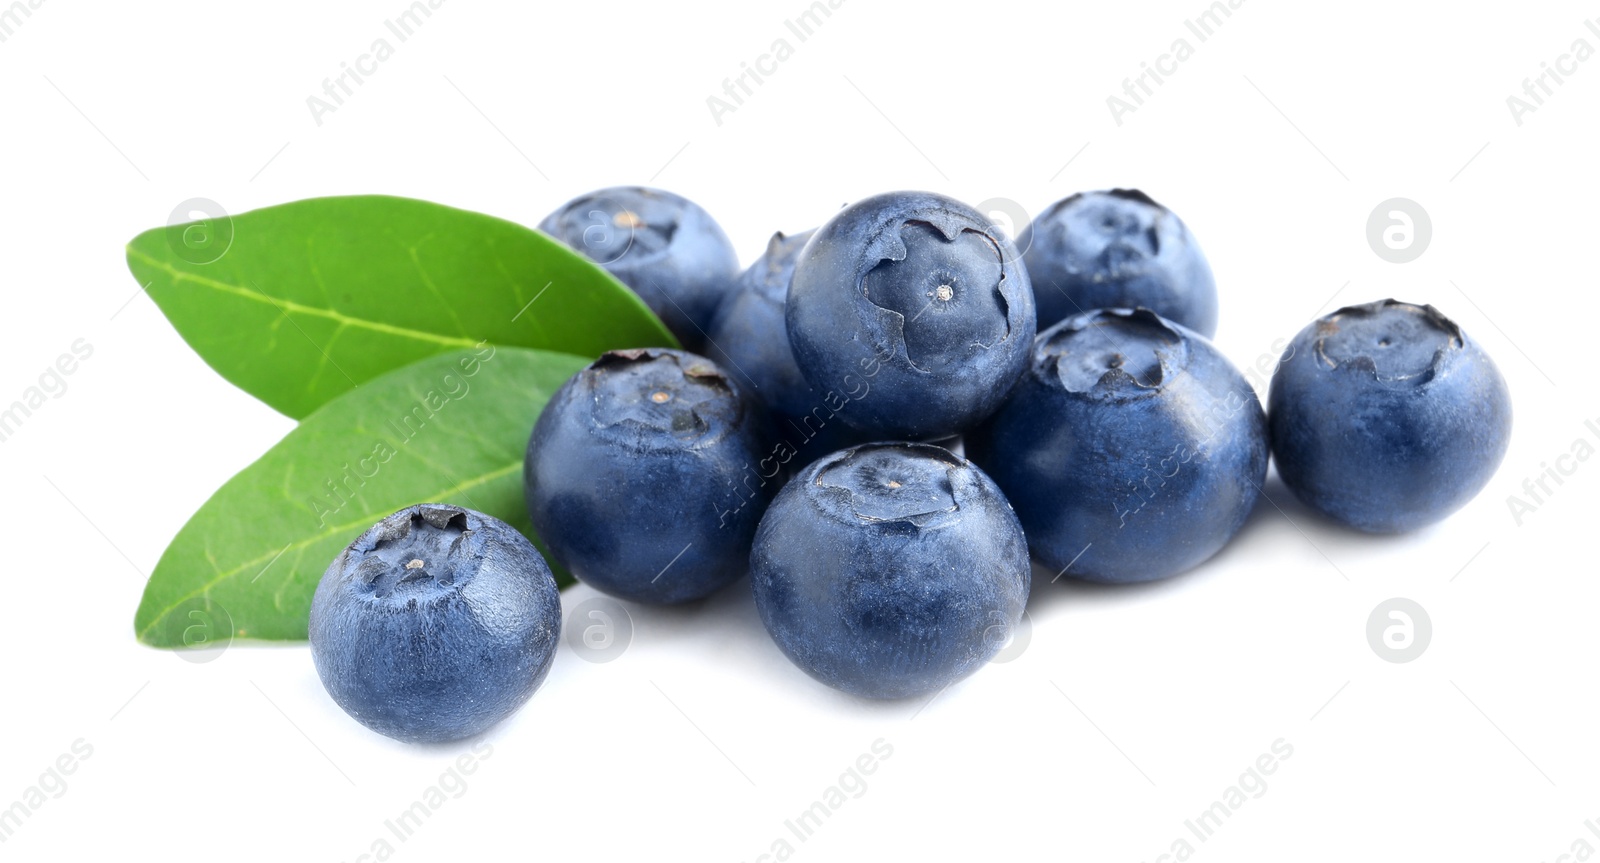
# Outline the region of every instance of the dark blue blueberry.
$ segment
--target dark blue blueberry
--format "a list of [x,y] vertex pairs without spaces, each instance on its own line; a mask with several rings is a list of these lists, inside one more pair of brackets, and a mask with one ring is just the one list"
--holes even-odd
[[797,260],[786,309],[786,327],[797,364],[814,391],[844,393],[853,401],[839,416],[865,434],[882,439],[930,439],[958,434],[993,412],[1024,368],[1035,327],[1033,295],[1013,245],[975,209],[942,195],[899,191],[873,196],[843,209],[815,233]]
[[564,383],[544,408],[531,435],[524,466],[525,492],[532,523],[554,559],[585,583],[616,597],[657,604],[677,603],[706,597],[746,572],[751,540],[765,505],[776,489],[781,468],[768,446],[765,418],[723,371],[708,359],[673,349],[643,349],[609,352]]
[[635,291],[687,348],[701,347],[718,306],[731,288],[739,272],[737,254],[726,234],[703,208],[676,194],[646,187],[612,187],[577,197],[543,219],[538,228],[589,257]]
[[1338,521],[1369,532],[1400,532],[1437,522],[1464,505],[1485,486],[1501,462],[1509,442],[1513,414],[1506,384],[1489,356],[1452,321],[1433,308],[1388,300],[1343,308],[1308,325],[1292,341],[1272,379],[1269,400],[1274,455],[1280,477],[1302,502]]
[[816,405],[818,398],[804,378],[791,351],[785,326],[785,303],[798,254],[815,230],[789,236],[777,232],[772,238],[764,254],[740,276],[735,287],[722,304],[708,331],[710,337],[708,354],[733,375],[753,383],[753,394],[774,412],[790,416],[806,416]]
[[1038,319],[1041,330],[1069,317],[1098,308],[1147,308],[1210,339],[1218,323],[1218,301],[1213,274],[1197,242],[1178,216],[1137,190],[1116,189],[1075,194],[1052,205],[1023,230],[1017,241],[1037,299]]
[[479,734],[510,715],[528,699],[545,679],[560,638],[560,599],[552,573],[534,546],[514,528],[488,515],[460,507],[424,503],[396,512],[365,532],[334,560],[317,587],[310,610],[309,637],[315,666],[327,691],[346,712],[372,730],[405,742],[444,742]]
[[801,373],[789,344],[785,323],[785,301],[798,255],[815,230],[791,236],[775,233],[764,255],[741,275],[737,289],[726,298],[711,326],[708,353],[732,376],[752,382],[754,394],[771,412],[775,431],[795,452],[788,466],[795,470],[819,456],[864,441],[863,436],[835,416],[848,400],[839,393],[814,392]]
[[967,454],[991,474],[1017,509],[1035,559],[1052,570],[1085,580],[1121,583],[1160,579],[1190,569],[1217,553],[1242,526],[1258,495],[1269,462],[1265,420],[1259,401],[1240,373],[1203,337],[1148,310],[1097,310],[1067,319],[1038,336],[1031,367],[1005,406],[987,423],[966,437]]
[[801,668],[826,685],[867,698],[898,698],[935,692],[971,673],[994,656],[1017,626],[1029,593],[1030,569],[1022,527],[995,483],[969,462],[940,448],[921,444],[868,444],[825,456],[809,466],[782,489],[762,520],[750,561],[754,594],[763,623],[783,651]]

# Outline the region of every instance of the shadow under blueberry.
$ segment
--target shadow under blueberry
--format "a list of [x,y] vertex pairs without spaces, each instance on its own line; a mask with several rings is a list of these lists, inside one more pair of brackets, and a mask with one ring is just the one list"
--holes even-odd
[[[649,604],[610,597],[613,601],[625,608],[632,624],[632,644],[638,646],[645,641],[660,644],[681,643],[704,639],[708,632],[714,631],[720,638],[744,644],[771,642],[755,608],[748,573],[704,598],[670,605]],[[563,601],[573,605],[572,598],[564,594]],[[595,596],[607,596],[595,590]]]
[[1325,554],[1348,550],[1364,557],[1389,553],[1394,547],[1410,545],[1423,541],[1437,530],[1438,525],[1429,525],[1412,531],[1399,533],[1371,533],[1359,530],[1329,517],[1301,502],[1280,478],[1274,464],[1261,488],[1261,494],[1245,524],[1229,547],[1249,535],[1263,530],[1276,529],[1269,526],[1278,522],[1288,522],[1292,532],[1310,542]]
[[766,630],[755,604],[748,574],[703,600],[667,606],[624,603],[634,623],[634,645],[699,642],[707,652],[707,662],[715,662],[722,657],[731,677],[740,678],[754,673],[766,680],[781,678],[781,689],[798,702],[814,704],[822,702],[842,712],[868,712],[902,719],[907,704],[922,706],[915,698],[881,701],[859,697],[834,689],[812,678],[787,658]]
[[1213,561],[1208,561],[1193,569],[1168,578],[1149,581],[1121,584],[1094,582],[1073,578],[1070,572],[1061,574],[1033,561],[1032,566],[1032,583],[1027,608],[1028,614],[1038,620],[1054,615],[1059,609],[1080,607],[1086,603],[1105,604],[1120,602],[1144,602],[1162,594],[1184,588],[1185,582],[1197,577],[1203,577]]

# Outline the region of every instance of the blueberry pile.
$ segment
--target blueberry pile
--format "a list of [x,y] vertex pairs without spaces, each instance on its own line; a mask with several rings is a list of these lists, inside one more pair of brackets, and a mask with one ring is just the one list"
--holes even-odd
[[[1487,484],[1508,446],[1512,410],[1506,384],[1484,350],[1434,307],[1387,300],[1344,308],[1310,323],[1288,346],[1271,381],[1267,411],[1245,378],[1210,342],[1219,318],[1215,278],[1197,242],[1179,217],[1140,191],[1122,190],[1076,194],[1051,206],[1012,241],[975,208],[937,193],[881,193],[845,207],[815,231],[773,237],[763,256],[741,274],[729,238],[700,206],[666,191],[619,186],[573,199],[539,225],[630,286],[689,350],[650,347],[606,353],[564,383],[531,431],[523,472],[528,512],[551,557],[587,585],[624,600],[664,605],[703,599],[749,573],[758,614],[780,650],[816,680],[862,698],[900,698],[935,693],[990,661],[1021,620],[1035,563],[1060,576],[1106,583],[1150,582],[1192,569],[1218,553],[1247,521],[1272,460],[1297,498],[1330,519],[1369,533],[1414,530],[1455,512]],[[506,523],[464,508],[424,503],[392,515],[361,536],[332,564],[313,598],[310,634],[316,666],[334,700],[368,727],[404,741],[446,741],[477,734],[517,709],[543,681],[559,638],[560,599],[550,570],[536,549]]]

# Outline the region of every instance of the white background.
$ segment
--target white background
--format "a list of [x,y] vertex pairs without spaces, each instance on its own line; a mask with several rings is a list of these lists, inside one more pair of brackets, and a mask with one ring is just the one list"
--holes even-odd
[[[1558,860],[1600,815],[1593,536],[1600,466],[1591,458],[1517,523],[1506,500],[1600,423],[1594,382],[1597,61],[1586,62],[1519,126],[1505,101],[1588,32],[1595,4],[1310,4],[1249,0],[1203,44],[1184,28],[1203,0],[1130,4],[844,3],[802,44],[784,26],[804,2],[521,4],[450,0],[320,127],[305,100],[382,35],[403,2],[126,3],[47,0],[0,44],[0,286],[0,405],[17,398],[80,337],[95,353],[0,449],[6,562],[0,569],[0,808],[12,804],[80,737],[93,753],[0,847],[7,859],[78,859],[126,853],[186,858],[355,860],[387,837],[397,859],[756,859],[784,837],[799,860],[1040,857],[1152,862],[1182,836],[1201,860]],[[974,203],[1001,196],[1034,211],[1075,190],[1134,184],[1179,212],[1208,251],[1223,295],[1219,347],[1240,366],[1274,358],[1273,344],[1335,306],[1391,296],[1438,305],[1484,345],[1508,379],[1517,417],[1510,453],[1485,492],[1447,522],[1406,537],[1367,538],[1318,521],[1277,483],[1236,542],[1195,573],[1127,590],[1036,583],[1027,648],[926,703],[862,704],[831,692],[790,666],[762,631],[743,582],[696,608],[632,608],[633,642],[616,662],[593,665],[564,644],[548,680],[526,708],[487,737],[493,755],[404,843],[384,827],[432,786],[465,747],[407,748],[358,727],[324,695],[305,646],[238,644],[203,665],[136,644],[130,623],[146,576],[171,537],[213,490],[289,431],[291,422],[221,380],[189,350],[124,269],[123,243],[195,196],[237,212],[305,197],[374,191],[425,198],[531,223],[574,194],[615,183],[653,183],[695,198],[723,223],[748,263],[774,230],[806,230],[845,202],[889,188],[932,188]],[[1366,243],[1365,221],[1380,200],[1410,197],[1432,215],[1432,245],[1411,264],[1386,263]],[[1366,643],[1367,615],[1396,595],[1420,602],[1434,624],[1431,646],[1413,663],[1388,663]],[[1280,737],[1294,753],[1205,843],[1184,829]],[[893,755],[805,842],[785,829],[881,737]],[[1183,36],[1195,53],[1119,126],[1105,100]],[[736,111],[715,122],[705,100],[783,37],[795,51]]]

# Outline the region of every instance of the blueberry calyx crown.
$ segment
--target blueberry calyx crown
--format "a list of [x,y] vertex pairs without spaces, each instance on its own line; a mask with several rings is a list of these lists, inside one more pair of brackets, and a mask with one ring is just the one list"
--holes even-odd
[[769,241],[767,249],[755,266],[753,287],[762,295],[781,305],[786,301],[789,286],[798,256],[816,230],[812,229],[797,234],[787,235],[782,232],[775,232]]
[[862,444],[827,457],[814,468],[812,483],[823,491],[824,510],[842,520],[848,519],[863,523],[905,522],[921,528],[960,509],[954,475],[967,466],[966,462],[943,448],[925,444],[901,443]]
[[457,590],[475,576],[482,559],[482,541],[467,512],[457,507],[425,504],[403,510],[385,518],[352,546],[346,571],[350,573],[357,589],[378,599],[409,600],[432,597]]
[[1050,386],[1058,386],[1070,393],[1098,399],[1125,399],[1159,394],[1164,384],[1178,375],[1188,363],[1185,337],[1151,310],[1101,309],[1071,317],[1041,334],[1035,349],[1035,370]]
[[648,348],[609,351],[582,372],[593,396],[592,417],[599,427],[669,436],[682,441],[691,441],[709,436],[717,424],[737,420],[740,402],[726,375],[707,359],[675,351]]
[[645,189],[606,190],[571,200],[561,211],[555,225],[562,241],[598,262],[612,263],[631,251],[640,263],[664,255],[671,244],[678,227],[678,204],[670,198]]
[[1009,309],[1004,293],[1007,276],[1005,252],[988,232],[972,226],[941,225],[923,218],[907,218],[894,231],[886,231],[874,261],[860,278],[859,288],[868,302],[898,317],[901,337],[910,364],[924,371],[936,372],[994,346],[1011,335]]
[[[1141,191],[1119,188],[1101,192],[1079,192],[1064,199],[1052,208],[1052,214],[1073,214],[1052,219],[1049,223],[1057,234],[1057,241],[1071,251],[1063,262],[1068,271],[1080,277],[1121,279],[1131,278],[1144,270],[1150,261],[1161,256],[1164,222],[1172,217],[1169,210]],[[1131,207],[1117,202],[1130,202]]]
[[1063,209],[1088,196],[1099,194],[1140,203],[1165,212],[1170,212],[1167,208],[1142,191],[1137,189],[1114,188],[1100,192],[1076,192],[1063,199],[1057,206]]
[[1371,375],[1379,382],[1422,384],[1433,379],[1449,355],[1465,346],[1464,336],[1458,325],[1430,305],[1417,305],[1392,299],[1345,307],[1316,321],[1314,350],[1319,366],[1334,370],[1343,368]]

